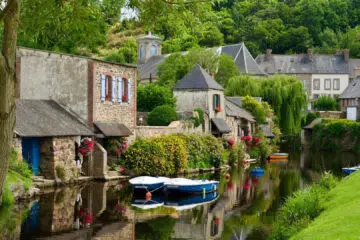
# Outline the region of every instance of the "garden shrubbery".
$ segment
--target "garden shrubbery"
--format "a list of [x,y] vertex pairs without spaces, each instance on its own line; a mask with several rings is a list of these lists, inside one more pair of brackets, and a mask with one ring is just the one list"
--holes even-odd
[[328,96],[320,96],[313,104],[313,108],[320,111],[334,111],[338,109],[339,107],[337,102],[336,99],[333,98]]
[[360,123],[353,121],[345,119],[323,119],[321,123],[315,125],[312,132],[313,134],[313,146],[325,150],[354,150],[358,151],[360,144],[359,138],[360,134]]
[[177,114],[174,107],[169,105],[161,105],[163,106],[158,106],[156,107],[149,113],[148,118],[148,124],[151,126],[167,126],[173,121],[177,120]]
[[165,175],[170,175],[175,174],[187,168],[203,168],[221,165],[222,153],[223,147],[218,139],[210,135],[199,135],[193,134],[189,135],[179,134],[175,135],[166,136],[144,139],[137,139],[129,148],[125,155],[125,164],[127,168],[132,170],[137,174],[143,174],[156,176]]
[[311,221],[320,214],[323,209],[322,202],[327,200],[328,194],[327,196],[328,191],[336,186],[337,181],[333,175],[327,173],[320,179],[319,183],[315,184],[310,187],[296,192],[291,196],[287,199],[284,205],[281,210],[276,217],[276,221],[272,235],[270,239],[288,239],[304,228],[306,228]]

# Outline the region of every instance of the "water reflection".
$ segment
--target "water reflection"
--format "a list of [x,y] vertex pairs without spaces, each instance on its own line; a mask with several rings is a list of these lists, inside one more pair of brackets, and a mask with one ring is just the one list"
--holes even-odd
[[[338,154],[318,153],[306,150],[301,153],[291,153],[288,161],[277,161],[257,163],[249,168],[234,168],[229,171],[230,178],[225,177],[226,172],[218,172],[187,177],[202,179],[214,179],[220,181],[218,192],[204,195],[179,197],[153,196],[152,201],[147,203],[145,196],[134,196],[131,187],[125,182],[94,182],[81,186],[74,186],[46,193],[34,202],[16,205],[12,211],[5,209],[6,214],[0,211],[0,219],[1,235],[3,239],[94,239],[98,240],[121,239],[257,239],[266,239],[271,232],[271,228],[276,212],[287,197],[299,188],[303,188],[320,177],[321,172],[330,170],[336,174],[341,174],[341,167],[354,165],[360,163],[359,158],[355,154],[345,153]],[[263,175],[255,175],[250,173],[255,166],[265,170]]]

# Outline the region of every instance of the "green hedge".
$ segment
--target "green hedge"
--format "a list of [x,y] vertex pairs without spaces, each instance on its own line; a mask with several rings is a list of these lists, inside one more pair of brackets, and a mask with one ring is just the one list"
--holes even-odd
[[189,135],[179,134],[174,135],[143,139],[137,139],[129,148],[125,155],[125,166],[129,169],[133,170],[137,175],[151,175],[155,176],[166,175],[173,175],[187,168],[204,168],[221,165],[222,154],[223,148],[220,141],[211,135],[199,135],[193,134]]
[[323,119],[322,122],[314,126],[312,133],[313,133],[312,140],[313,138],[313,146],[321,149],[328,150],[359,150],[360,143],[359,139],[360,135],[360,123],[353,121],[345,119]]
[[173,121],[177,120],[177,114],[174,107],[169,105],[161,105],[163,106],[158,106],[156,107],[149,113],[148,118],[148,124],[151,126],[167,126]]

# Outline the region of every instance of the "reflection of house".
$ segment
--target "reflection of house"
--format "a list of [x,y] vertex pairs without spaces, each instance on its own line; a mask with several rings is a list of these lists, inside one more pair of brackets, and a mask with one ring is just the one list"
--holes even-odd
[[[140,72],[140,78],[142,83],[145,83],[155,81],[158,77],[158,66],[165,61],[166,58],[170,56],[170,54],[161,55],[161,39],[148,33],[148,35],[137,39],[138,45],[138,59],[139,57],[138,65]],[[211,48],[218,54],[225,54],[231,56],[240,73],[243,73],[258,76],[265,76],[266,74],[258,65],[247,48],[244,43],[229,45],[215,48]],[[187,52],[183,52],[180,54],[187,54]]]
[[276,74],[283,74],[295,76],[301,80],[308,93],[309,99],[312,100],[317,99],[319,96],[324,95],[335,97],[342,93],[349,83],[349,77],[351,69],[349,55],[349,50],[340,50],[335,54],[330,55],[318,54],[314,54],[310,48],[307,54],[280,55],[276,54],[272,54],[270,49],[268,49],[265,54],[257,56],[256,60],[262,70],[266,73],[271,75]]
[[[130,65],[112,63],[90,58],[65,54],[61,54],[40,50],[22,48],[18,48],[17,53],[17,66],[16,70],[17,80],[17,85],[16,94],[19,99],[38,100],[51,100],[61,105],[66,111],[71,112],[72,118],[89,125],[90,128],[96,125],[95,132],[97,138],[104,138],[108,137],[108,132],[102,132],[103,127],[110,125],[116,130],[111,135],[116,137],[133,135],[136,125],[136,66]],[[62,124],[57,117],[51,117],[51,124],[55,126]],[[61,148],[62,153],[68,152],[68,148]],[[40,149],[38,143],[34,142],[35,148]],[[39,112],[39,120],[45,113]],[[99,151],[103,151],[102,147],[98,146]],[[34,154],[39,156],[39,150],[34,150],[38,153]],[[80,129],[74,129],[74,133]],[[104,155],[106,159],[106,151]]]
[[[251,128],[251,123],[255,122],[254,118],[250,113],[228,101],[224,96],[224,89],[199,65],[195,65],[193,69],[176,84],[173,90],[177,101],[177,110],[181,112],[190,112],[197,108],[202,108],[205,112],[205,132],[210,133],[216,136],[222,136],[225,134],[230,134],[235,136],[239,136],[246,133],[250,134]],[[250,129],[242,132],[238,129],[241,128]]]

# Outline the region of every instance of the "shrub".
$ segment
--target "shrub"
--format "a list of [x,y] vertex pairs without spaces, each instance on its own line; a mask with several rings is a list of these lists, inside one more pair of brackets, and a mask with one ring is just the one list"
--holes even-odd
[[314,120],[315,120],[315,119],[320,117],[320,113],[318,112],[309,112],[306,116],[305,123],[304,127],[305,126],[309,124]]
[[26,178],[31,179],[33,175],[32,172],[27,163],[18,159],[18,152],[14,149],[12,149],[12,152],[10,158],[9,169],[18,173],[22,176]]
[[245,156],[244,142],[240,141],[231,149],[228,160],[228,163],[231,167],[234,163],[238,163],[244,160]]
[[258,124],[262,124],[265,123],[266,119],[266,113],[265,109],[263,105],[253,98],[249,96],[247,96],[242,99],[242,107],[252,113],[256,119]]
[[193,117],[193,121],[194,127],[197,127],[201,125],[202,123],[203,125],[204,119],[204,110],[200,108],[197,108],[193,111],[197,113],[197,116],[195,117]]
[[187,164],[187,154],[184,141],[174,135],[170,136],[164,136],[155,138],[143,139],[137,139],[133,145],[131,145],[125,155],[125,166],[130,169],[131,169],[137,174],[156,175],[171,175],[176,173],[186,168]]
[[171,89],[169,87],[161,86],[157,84],[149,84],[145,86],[138,86],[137,93],[137,107],[138,111],[143,112],[148,112],[152,111],[155,107],[163,105],[168,105],[174,107],[176,102],[175,98],[173,97],[173,93]]
[[167,105],[161,105],[163,106],[158,106],[151,111],[148,116],[148,124],[151,126],[166,126],[170,124],[173,121],[177,120],[177,114],[173,106]]
[[334,111],[338,109],[338,105],[337,101],[333,98],[328,96],[320,96],[313,104],[313,108],[320,111]]

